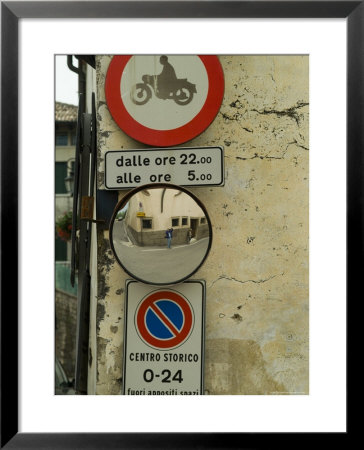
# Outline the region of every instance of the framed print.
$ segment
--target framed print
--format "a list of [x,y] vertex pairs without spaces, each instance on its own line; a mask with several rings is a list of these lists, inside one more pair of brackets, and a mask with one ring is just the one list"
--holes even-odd
[[[1,448],[165,448],[237,448],[262,446],[266,439],[299,437],[307,441],[312,434],[332,432],[346,438],[346,301],[355,294],[362,269],[362,98],[363,2],[330,1],[254,2],[236,1],[178,2],[11,2],[1,2],[1,271]],[[78,268],[78,289],[91,299],[85,311],[82,294],[77,297],[76,366],[64,367],[75,374],[75,393],[89,395],[54,395],[54,349],[58,342],[54,327],[54,282],[54,215],[57,210],[57,177],[70,178],[76,173],[76,189],[65,192],[81,220],[65,214],[62,221],[56,220],[57,233],[67,241],[72,271]],[[76,57],[96,97],[79,95],[80,105],[66,109],[76,116],[74,129],[67,119],[54,119],[54,90],[59,80],[53,66],[60,55],[74,55],[67,61],[71,71]],[[195,265],[188,266],[186,254],[204,243],[207,249]],[[177,162],[186,180],[174,183],[187,188],[172,189]],[[63,156],[54,173],[54,136]],[[79,151],[76,159],[67,154],[65,148],[74,142]],[[89,165],[96,168],[90,182],[81,180]],[[153,270],[172,273],[176,264],[175,277],[161,279]],[[177,261],[183,261],[187,271],[179,275]],[[196,287],[186,278],[197,271]],[[81,276],[76,262],[85,257]],[[86,256],[99,267],[93,273]],[[196,371],[184,369],[195,361]],[[64,107],[56,98],[56,112]],[[189,380],[192,372],[199,380]]]

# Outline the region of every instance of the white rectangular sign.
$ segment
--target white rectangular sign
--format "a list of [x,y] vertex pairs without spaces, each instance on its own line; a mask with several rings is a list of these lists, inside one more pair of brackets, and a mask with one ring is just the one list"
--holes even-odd
[[190,280],[171,287],[167,286],[151,286],[132,280],[126,280],[126,289],[125,320],[124,335],[123,390],[124,395],[203,395],[204,345],[205,299],[205,282],[201,280]]
[[105,152],[105,189],[115,189],[120,190],[133,188],[144,184],[155,183],[170,183],[182,186],[220,186],[224,184],[224,154],[222,147],[171,148],[115,151]]

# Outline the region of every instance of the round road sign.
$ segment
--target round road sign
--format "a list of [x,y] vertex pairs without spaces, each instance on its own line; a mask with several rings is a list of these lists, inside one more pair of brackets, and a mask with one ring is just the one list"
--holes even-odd
[[106,75],[105,88],[106,101],[111,115],[120,128],[131,137],[146,144],[163,147],[176,145],[187,141],[195,137],[205,130],[212,122],[220,108],[224,93],[224,79],[222,67],[217,56],[209,55],[200,56],[192,55],[119,55],[112,58]]
[[192,330],[194,321],[194,316],[192,307],[188,300],[180,294],[174,291],[156,291],[146,296],[140,303],[136,311],[135,318],[135,323],[136,329],[141,339],[149,346],[159,349],[165,350],[174,348],[179,346],[185,342],[189,336]]

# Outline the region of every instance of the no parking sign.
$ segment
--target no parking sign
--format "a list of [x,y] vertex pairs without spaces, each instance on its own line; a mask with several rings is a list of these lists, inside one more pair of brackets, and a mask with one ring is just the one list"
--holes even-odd
[[154,286],[150,286],[127,279],[126,292],[124,342],[124,353],[123,394],[130,395],[203,395],[204,337],[205,283],[199,280],[187,281],[172,288],[161,288],[156,290]]

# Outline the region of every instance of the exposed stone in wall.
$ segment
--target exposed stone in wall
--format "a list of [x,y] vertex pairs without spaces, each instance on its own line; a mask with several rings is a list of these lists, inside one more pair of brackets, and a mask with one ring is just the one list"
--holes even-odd
[[[191,188],[192,192],[205,204],[213,225],[213,241],[209,257],[193,278],[207,280],[205,386],[208,394],[243,394],[308,393],[308,173],[309,153],[308,130],[308,56],[220,56],[225,78],[225,96],[219,113],[207,130],[183,146],[198,146],[221,145],[225,147],[225,187]],[[126,275],[115,262],[109,247],[107,231],[99,235],[98,356],[97,394],[116,394],[121,392],[124,290]],[[99,162],[98,177],[99,187],[103,187],[103,156],[106,150],[146,148],[123,133],[112,119],[106,105],[103,82],[111,56],[97,57],[99,144]]]
[[56,355],[61,363],[69,379],[72,380],[75,375],[75,363],[76,341],[76,329],[77,307],[77,297],[56,289],[55,294],[55,335]]

